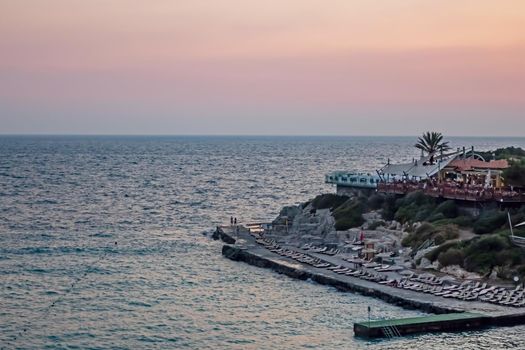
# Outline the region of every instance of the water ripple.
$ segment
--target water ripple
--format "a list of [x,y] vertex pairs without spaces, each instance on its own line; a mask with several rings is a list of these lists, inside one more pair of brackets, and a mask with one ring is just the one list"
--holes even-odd
[[[347,293],[313,283],[296,281],[269,271],[230,261],[221,257],[219,243],[211,241],[201,233],[236,216],[243,222],[271,220],[283,205],[298,203],[331,188],[323,183],[324,172],[344,168],[367,170],[381,166],[388,158],[403,161],[418,155],[412,146],[413,138],[231,137],[1,137],[0,144],[0,348],[49,348],[132,349],[136,348],[267,349],[341,348],[370,349],[476,349],[525,348],[524,327],[492,329],[480,332],[416,336],[396,340],[369,342],[353,338],[352,324],[367,317],[367,305],[371,306],[373,319],[418,315],[419,311],[407,311],[374,299]],[[452,139],[452,147],[474,144],[479,148],[489,149],[502,145],[525,146],[525,139],[471,139]]]

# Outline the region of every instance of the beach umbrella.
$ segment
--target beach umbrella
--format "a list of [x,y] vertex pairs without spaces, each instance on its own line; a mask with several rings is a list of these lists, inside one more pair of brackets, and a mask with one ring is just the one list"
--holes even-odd
[[485,179],[485,188],[487,188],[491,187],[491,171],[489,168]]

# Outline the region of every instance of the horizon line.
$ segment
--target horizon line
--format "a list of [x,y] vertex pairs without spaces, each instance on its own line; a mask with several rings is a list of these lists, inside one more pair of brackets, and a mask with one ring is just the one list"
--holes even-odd
[[[252,134],[248,133],[244,134],[238,133],[240,134],[197,134],[199,133],[177,134],[145,133],[144,134],[136,133],[37,133],[4,133],[0,132],[0,137],[5,136],[110,136],[133,137],[155,136],[160,137],[418,137],[422,135],[420,134],[388,135],[382,134]],[[444,137],[459,138],[525,138],[525,136],[509,135],[447,135],[442,133]]]

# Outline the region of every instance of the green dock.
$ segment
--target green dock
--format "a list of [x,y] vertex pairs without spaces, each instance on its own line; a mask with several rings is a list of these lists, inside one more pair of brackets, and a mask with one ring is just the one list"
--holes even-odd
[[410,318],[385,320],[356,323],[354,325],[354,331],[355,335],[361,337],[378,338],[383,337],[390,338],[419,333],[442,332],[450,332],[479,329],[490,326],[491,322],[491,317],[475,313],[466,313],[452,313]]

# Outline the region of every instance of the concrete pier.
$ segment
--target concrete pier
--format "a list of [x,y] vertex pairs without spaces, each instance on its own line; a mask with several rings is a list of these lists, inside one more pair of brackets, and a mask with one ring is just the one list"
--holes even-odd
[[[222,254],[231,260],[240,261],[259,267],[268,268],[293,278],[304,280],[309,279],[318,283],[332,286],[342,291],[353,292],[382,299],[387,302],[409,309],[419,309],[426,312],[436,314],[451,314],[466,313],[478,315],[474,317],[461,317],[452,323],[453,327],[448,327],[446,321],[428,324],[417,322],[413,325],[405,327],[403,332],[399,331],[400,335],[415,333],[419,330],[423,332],[436,331],[456,331],[491,326],[508,326],[525,324],[525,309],[510,307],[477,301],[466,301],[438,296],[389,286],[351,276],[341,275],[327,269],[317,268],[277,254],[270,251],[258,244],[253,236],[249,234],[249,230],[243,227],[224,227],[218,228],[219,232],[216,236],[224,241],[235,243],[223,245]],[[335,257],[322,257],[328,261],[338,265]],[[374,330],[362,331],[374,336]],[[355,324],[362,325],[367,322]]]

